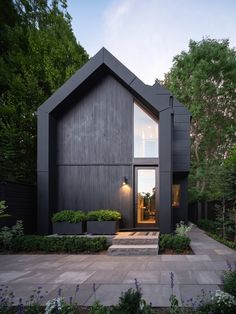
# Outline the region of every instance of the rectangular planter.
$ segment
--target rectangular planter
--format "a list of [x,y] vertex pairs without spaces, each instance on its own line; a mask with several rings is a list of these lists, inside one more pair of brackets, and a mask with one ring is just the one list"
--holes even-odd
[[109,235],[110,234],[114,234],[118,232],[119,230],[119,221],[87,221],[87,233],[96,234],[105,234]]
[[63,234],[70,235],[79,234],[83,234],[85,231],[85,223],[84,221],[82,222],[73,223],[65,222],[59,222],[53,223],[53,233],[56,234]]

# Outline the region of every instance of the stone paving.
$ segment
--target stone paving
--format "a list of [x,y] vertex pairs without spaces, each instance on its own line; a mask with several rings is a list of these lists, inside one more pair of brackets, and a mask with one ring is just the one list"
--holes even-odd
[[[122,291],[126,291],[130,287],[134,287],[134,279],[137,278],[142,287],[144,298],[155,306],[169,306],[169,297],[171,293],[170,280],[170,271],[174,273],[175,282],[174,291],[180,302],[201,294],[201,288],[207,293],[218,289],[221,282],[222,271],[227,269],[227,260],[233,265],[236,260],[236,252],[210,238],[202,231],[195,227],[190,233],[191,245],[195,255],[167,255],[145,256],[110,256],[101,254],[97,255],[0,255],[0,284],[7,284],[10,290],[15,291],[16,303],[19,297],[26,301],[38,285],[43,287],[43,291],[47,290],[46,299],[56,297],[58,288],[62,288],[62,295],[66,297],[74,296],[76,285],[80,285],[79,292],[76,298],[77,302],[82,305],[90,305],[95,301],[95,296],[105,305],[116,304]],[[94,295],[93,288],[94,283],[96,290]]]

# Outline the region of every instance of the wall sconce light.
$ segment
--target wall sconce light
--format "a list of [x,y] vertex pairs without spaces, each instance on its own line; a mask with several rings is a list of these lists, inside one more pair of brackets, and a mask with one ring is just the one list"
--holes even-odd
[[128,184],[128,180],[126,176],[124,176],[122,185],[127,185]]

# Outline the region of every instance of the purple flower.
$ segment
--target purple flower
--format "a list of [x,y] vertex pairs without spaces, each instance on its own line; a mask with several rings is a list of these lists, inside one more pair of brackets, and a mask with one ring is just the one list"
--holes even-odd
[[96,290],[96,285],[97,284],[93,283],[93,291],[95,294]]
[[80,286],[81,285],[77,284],[76,289],[76,293],[78,293],[80,288]]
[[174,287],[174,273],[172,272],[170,272],[171,285],[171,289],[175,288]]
[[232,271],[232,266],[229,260],[226,260],[228,271]]
[[72,296],[70,296],[69,301],[70,306],[72,303]]
[[60,287],[58,290],[58,296],[61,297],[62,289]]

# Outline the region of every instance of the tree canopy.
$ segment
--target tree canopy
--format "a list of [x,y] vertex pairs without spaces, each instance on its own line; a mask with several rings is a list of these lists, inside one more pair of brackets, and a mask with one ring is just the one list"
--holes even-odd
[[0,48],[1,52],[0,59],[0,167],[1,179],[5,179],[29,182],[35,182],[36,174],[36,109],[77,70],[88,60],[88,55],[84,49],[76,40],[71,27],[71,18],[67,11],[67,0],[40,0],[2,0],[0,6]]
[[191,134],[192,138],[191,147],[191,163],[189,192],[190,200],[211,200],[219,197],[219,191],[217,192],[215,188],[215,183],[220,181],[221,168],[236,142],[236,126],[235,122],[236,116],[236,52],[234,48],[230,48],[228,40],[218,40],[206,38],[198,42],[190,40],[188,52],[182,52],[174,58],[172,68],[165,78],[164,85],[192,112]]

